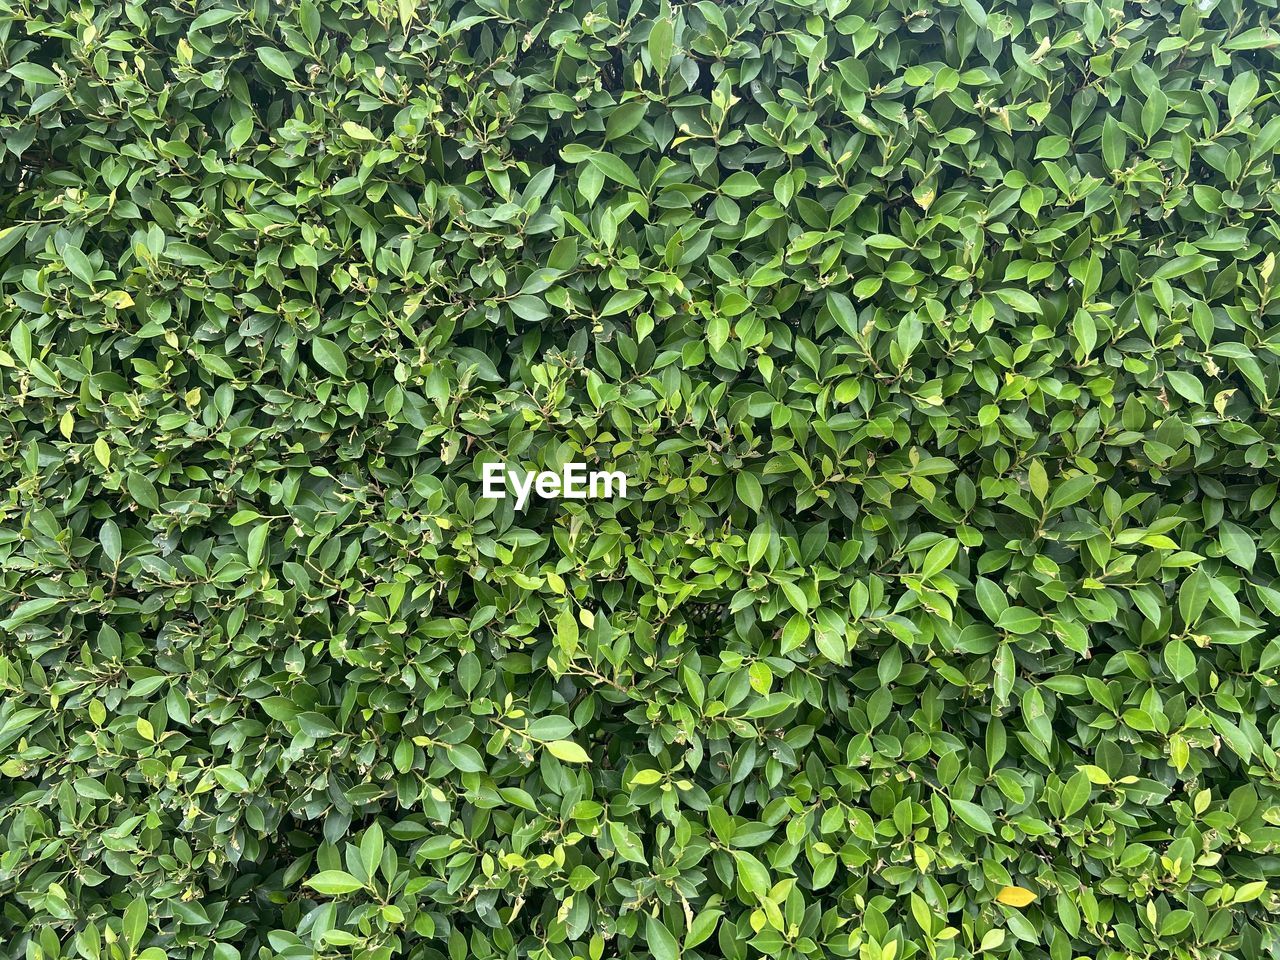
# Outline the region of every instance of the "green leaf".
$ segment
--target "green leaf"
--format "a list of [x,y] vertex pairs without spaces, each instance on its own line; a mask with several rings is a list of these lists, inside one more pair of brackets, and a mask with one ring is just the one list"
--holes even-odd
[[295,79],[293,69],[288,56],[276,48],[268,47],[259,47],[256,51],[257,57],[264,66],[273,73],[286,80],[291,81]]
[[1069,817],[1084,807],[1090,797],[1092,788],[1088,777],[1082,772],[1076,772],[1062,788],[1061,797],[1064,818]]
[[61,81],[57,74],[48,68],[32,62],[23,62],[11,66],[8,71],[11,75],[25,81],[43,85],[59,84]]
[[1193,375],[1182,371],[1166,371],[1165,375],[1170,384],[1179,395],[1197,405],[1203,405],[1205,400],[1203,384]]
[[985,27],[988,20],[988,14],[980,4],[975,0],[960,0],[960,6],[973,24],[978,27]]
[[1248,530],[1233,521],[1223,520],[1219,527],[1219,536],[1223,555],[1238,567],[1248,571],[1253,570],[1257,555],[1257,549],[1253,537]]
[[344,121],[342,125],[343,132],[353,139],[366,142],[375,142],[379,139],[373,132],[366,127],[353,121]]
[[1202,570],[1198,569],[1184,580],[1178,591],[1178,608],[1184,623],[1188,626],[1193,626],[1197,622],[1207,603],[1210,596],[1210,585],[1207,577]]
[[993,623],[997,623],[1009,605],[1005,595],[994,582],[984,577],[978,577],[975,582],[975,590],[977,599],[982,610]]
[[341,870],[332,869],[322,871],[306,881],[306,885],[324,896],[337,896],[354,892],[363,888],[363,884],[353,876]]
[[1034,633],[1041,629],[1044,620],[1032,611],[1023,608],[1009,607],[1002,612],[996,622],[996,626],[1009,631],[1014,634],[1023,635]]
[[1239,115],[1247,110],[1259,91],[1259,80],[1257,74],[1251,71],[1244,71],[1237,75],[1231,82],[1228,93],[1229,114],[1234,117]]
[[1090,494],[1097,483],[1096,477],[1088,475],[1080,475],[1069,479],[1055,487],[1050,498],[1049,507],[1051,511],[1057,511],[1080,501]]
[[316,362],[322,369],[339,378],[345,379],[347,374],[347,362],[345,354],[339,346],[333,341],[321,338],[317,338],[311,341],[312,352]]
[[830,291],[828,295],[828,306],[833,316],[842,329],[851,337],[856,337],[860,335],[856,311],[848,297],[837,291]]
[[149,922],[149,912],[145,898],[137,897],[130,901],[123,914],[121,931],[126,942],[135,949],[140,946],[145,935]]
[[640,290],[616,291],[608,300],[601,312],[601,316],[606,317],[629,311],[639,305],[646,297],[645,292]]
[[646,918],[646,944],[654,960],[676,960],[681,954],[679,943],[673,934],[656,917],[650,916]]
[[366,829],[359,845],[361,863],[367,875],[373,876],[382,860],[382,856],[384,848],[384,834],[379,824],[375,822]]
[[953,539],[944,539],[933,546],[926,556],[920,571],[922,577],[928,579],[948,568],[958,553],[959,542]]
[[683,943],[683,950],[689,950],[708,940],[715,932],[723,914],[721,910],[716,909],[704,910],[697,914],[685,935]]
[[966,824],[981,833],[988,834],[994,833],[994,827],[990,815],[980,806],[969,801],[951,799],[950,804],[953,811],[957,817]]
[[628,165],[618,157],[611,154],[600,152],[593,152],[586,158],[588,163],[606,177],[623,185],[639,189],[640,185],[636,175]]
[[467,744],[456,744],[448,748],[448,758],[455,768],[464,773],[478,773],[486,770],[486,765],[479,751]]
[[5,255],[27,236],[29,229],[29,225],[14,225],[0,228],[0,257]]
[[605,128],[605,140],[612,140],[617,139],[633,131],[643,120],[647,106],[643,100],[635,100],[623,104],[610,113]]
[[735,477],[735,487],[738,498],[747,506],[758,513],[763,504],[763,489],[759,480],[755,475],[741,470]]
[[1182,682],[1196,671],[1196,659],[1194,654],[1184,641],[1175,637],[1166,642],[1163,653],[1163,660],[1170,672],[1178,682]]
[[249,791],[250,787],[249,782],[242,773],[230,766],[220,766],[213,770],[214,777],[218,784],[225,789],[234,793],[244,793]]
[[99,540],[105,556],[110,563],[117,564],[122,556],[122,537],[118,526],[114,520],[108,519],[103,521],[99,531]]
[[1028,466],[1028,481],[1030,489],[1037,500],[1043,502],[1049,490],[1049,480],[1043,465],[1037,460],[1033,460]]
[[557,645],[568,659],[572,659],[576,654],[579,642],[580,634],[578,621],[571,610],[566,608],[557,615],[555,625]]
[[126,485],[129,494],[137,504],[154,512],[159,511],[160,507],[159,494],[154,484],[146,477],[138,473],[130,472],[127,476]]
[[1040,312],[1040,305],[1036,298],[1024,291],[1013,289],[1004,289],[996,291],[997,296],[1015,310],[1021,313],[1036,314]]
[[95,277],[95,271],[89,259],[82,251],[75,247],[67,246],[62,249],[62,257],[69,271],[78,279],[92,287]]
[[674,24],[670,18],[661,18],[654,21],[649,33],[647,44],[647,50],[655,73],[660,77],[665,76],[672,56],[674,33]]
[[1154,88],[1146,92],[1147,96],[1141,115],[1143,131],[1149,141],[1162,129],[1168,113],[1168,98],[1164,92],[1158,88]]
[[761,897],[766,896],[772,885],[769,872],[762,862],[750,853],[740,850],[733,850],[732,854],[737,868],[737,872],[743,886],[748,892]]
[[7,630],[11,630],[56,608],[67,602],[64,598],[40,597],[24,601],[17,605],[4,621],[0,622],[0,626]]
[[214,8],[202,13],[193,20],[190,28],[192,32],[203,30],[213,26],[217,26],[243,16],[241,11],[223,8]]
[[1242,50],[1273,49],[1280,45],[1280,33],[1267,27],[1255,27],[1245,30],[1223,43],[1223,49],[1231,51]]
[[1107,168],[1113,171],[1122,169],[1125,165],[1127,148],[1127,137],[1114,115],[1108,113],[1103,122],[1103,134],[1102,139],[1103,155]]
[[609,824],[609,835],[618,856],[627,861],[643,864],[647,863],[643,848],[639,839],[626,825],[612,820]]
[[565,717],[553,715],[540,717],[531,722],[527,728],[529,735],[542,741],[564,739],[573,733],[575,729],[573,722]]

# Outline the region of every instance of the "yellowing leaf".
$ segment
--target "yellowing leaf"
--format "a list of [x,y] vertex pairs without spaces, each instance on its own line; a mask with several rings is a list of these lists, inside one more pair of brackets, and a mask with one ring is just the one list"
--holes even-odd
[[548,751],[558,759],[566,762],[579,763],[589,763],[589,757],[585,750],[575,742],[564,740],[556,740],[545,744]]
[[1019,886],[1006,886],[995,896],[998,902],[1018,908],[1023,908],[1031,904],[1037,899],[1037,895],[1030,890]]
[[96,458],[104,468],[110,466],[111,458],[111,448],[103,437],[98,437],[94,443],[93,449]]
[[1045,468],[1039,460],[1032,460],[1028,467],[1028,477],[1030,489],[1036,497],[1038,501],[1043,502],[1048,492],[1049,482]]

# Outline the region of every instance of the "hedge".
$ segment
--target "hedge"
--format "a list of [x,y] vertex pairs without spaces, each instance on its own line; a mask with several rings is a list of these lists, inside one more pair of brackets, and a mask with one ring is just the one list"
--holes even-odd
[[[1280,955],[1280,582],[1280,366],[1277,12],[1276,0],[698,0],[102,0],[0,0],[0,955],[26,960],[913,959],[1259,960]],[[480,497],[485,463],[546,471],[574,462],[627,475],[628,496],[580,501]]]

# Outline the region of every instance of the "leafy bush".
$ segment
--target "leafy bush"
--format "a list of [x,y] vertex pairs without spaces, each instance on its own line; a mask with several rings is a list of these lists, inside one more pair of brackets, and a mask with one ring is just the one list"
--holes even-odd
[[[1276,151],[1280,142],[1274,1],[749,0],[731,4],[227,0],[0,0],[0,210],[4,518],[0,690],[0,951],[27,960],[581,958],[1242,958],[1276,956],[1280,624]],[[481,500],[480,467],[496,459],[548,470],[576,460],[629,475],[626,500]]]

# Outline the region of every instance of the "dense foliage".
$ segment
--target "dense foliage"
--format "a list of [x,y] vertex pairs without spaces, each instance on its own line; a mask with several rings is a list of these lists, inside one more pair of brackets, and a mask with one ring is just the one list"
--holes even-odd
[[[1240,958],[1280,956],[1280,818],[1278,301],[1280,93],[1273,0],[744,0],[467,0],[0,0],[0,774],[0,955],[35,960],[794,958]],[[514,504],[479,498],[479,469],[496,458],[542,470],[575,460],[630,476],[628,499]]]

